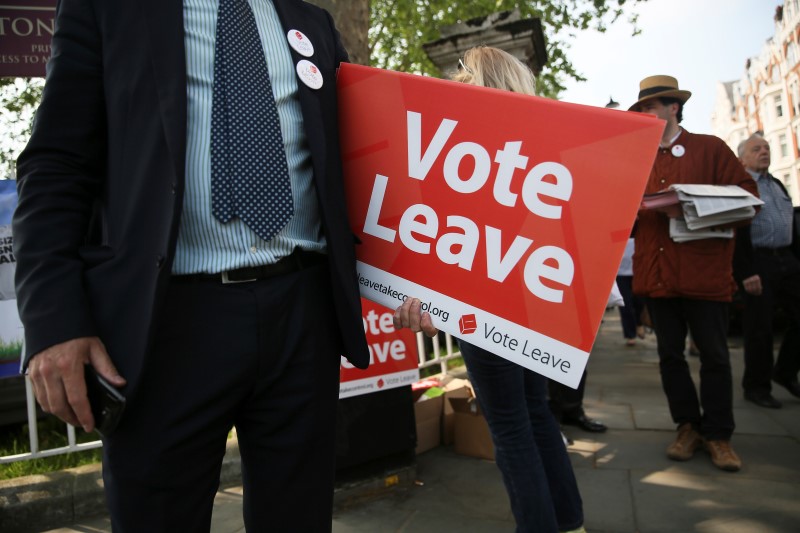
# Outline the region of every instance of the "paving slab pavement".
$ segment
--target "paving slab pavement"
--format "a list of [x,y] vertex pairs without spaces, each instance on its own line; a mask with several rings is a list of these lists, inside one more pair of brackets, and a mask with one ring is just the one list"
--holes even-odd
[[[589,434],[568,426],[564,432],[575,441],[569,451],[584,501],[587,531],[591,533],[671,533],[690,532],[713,533],[795,533],[800,531],[800,401],[778,386],[773,393],[785,406],[780,410],[763,409],[743,400],[741,391],[742,355],[740,339],[730,339],[734,377],[735,415],[738,427],[732,443],[745,464],[739,473],[725,473],[713,467],[706,452],[699,451],[692,460],[682,463],[668,460],[664,452],[674,435],[675,427],[670,418],[660,383],[653,335],[633,347],[624,346],[617,311],[608,311],[591,355],[585,408],[590,416],[603,420],[610,428],[605,434]],[[333,519],[334,533],[413,532],[513,532],[514,525],[498,470],[493,462],[456,455],[451,448],[442,446],[417,456],[416,483],[399,486],[378,500],[338,507]],[[214,533],[243,532],[240,486],[219,491],[215,504],[212,529]],[[102,516],[50,532],[110,532],[108,519]],[[696,380],[699,364],[696,358],[689,358]]]

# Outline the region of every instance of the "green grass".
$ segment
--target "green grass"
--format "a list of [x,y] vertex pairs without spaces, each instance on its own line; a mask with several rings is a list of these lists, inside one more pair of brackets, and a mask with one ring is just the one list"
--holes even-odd
[[0,338],[0,360],[14,360],[19,358],[21,353],[22,343],[21,341],[16,341],[9,343],[7,343]]
[[[0,465],[0,480],[51,472],[88,464],[101,462],[101,448],[83,451],[67,453],[50,457],[19,461]],[[4,456],[30,452],[28,430],[28,424],[0,427],[0,455]],[[52,416],[47,416],[39,421],[39,449],[43,450],[68,446],[66,430],[66,424]],[[96,433],[88,434],[76,428],[76,442],[81,443],[90,442],[100,439]]]

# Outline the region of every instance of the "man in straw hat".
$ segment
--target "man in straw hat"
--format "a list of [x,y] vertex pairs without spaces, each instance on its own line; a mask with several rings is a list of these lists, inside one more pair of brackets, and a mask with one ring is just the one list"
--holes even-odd
[[[635,238],[633,288],[635,293],[645,297],[657,338],[662,383],[673,419],[679,427],[677,436],[666,452],[671,460],[688,461],[698,447],[705,446],[715,466],[725,471],[739,471],[742,462],[730,445],[734,424],[732,405],[733,388],[729,354],[727,346],[728,307],[735,289],[732,273],[733,239],[716,238],[677,243],[670,238],[670,219],[683,216],[679,206],[654,210],[640,211]],[[646,189],[645,194],[663,190],[674,184],[737,185],[756,195],[755,183],[743,169],[733,152],[717,137],[689,133],[680,127],[684,105],[692,93],[679,89],[677,79],[659,74],[641,80],[638,100],[629,110],[653,115],[667,122]],[[700,351],[701,384],[699,397],[684,355],[685,341],[689,328]]]

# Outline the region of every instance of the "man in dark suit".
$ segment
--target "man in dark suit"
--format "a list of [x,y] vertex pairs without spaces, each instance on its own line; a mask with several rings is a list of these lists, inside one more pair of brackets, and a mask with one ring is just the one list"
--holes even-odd
[[[791,199],[783,184],[767,172],[771,162],[769,143],[759,134],[755,134],[741,143],[738,148],[739,159],[757,184],[760,197],[765,203],[748,227],[738,229],[734,262],[734,273],[744,292],[743,328],[745,368],[742,382],[745,399],[761,407],[780,408],[782,404],[771,394],[771,380],[783,386],[794,396],[800,397],[800,384],[797,379],[800,368],[800,348],[797,333],[800,328],[800,262],[791,250],[796,237],[794,226],[794,211]],[[773,325],[774,309],[779,304],[790,322],[780,348],[777,360],[773,365]]]
[[[242,0],[60,0],[46,84],[30,142],[18,161],[19,205],[14,220],[18,300],[26,334],[24,363],[42,408],[90,432],[95,424],[86,396],[83,365],[91,365],[127,397],[126,410],[116,430],[104,437],[104,481],[114,531],[207,531],[228,431],[236,426],[243,467],[245,525],[251,531],[325,531],[331,527],[335,422],[340,354],[362,369],[368,362],[355,269],[354,239],[347,220],[338,141],[335,70],[347,57],[329,13],[299,0],[246,1]],[[241,148],[265,129],[253,122],[236,129],[216,104],[227,100],[248,109],[244,117],[272,116],[270,139],[251,150]],[[258,187],[268,173],[283,179],[285,197]],[[268,231],[261,224],[278,212],[277,203],[290,205],[287,218]],[[261,157],[267,151],[275,162],[253,163],[254,177],[238,166],[246,156]],[[228,62],[217,62],[223,36],[228,42]],[[217,187],[228,194],[224,208],[217,210]],[[266,73],[264,79],[239,82],[236,76]],[[246,60],[244,68],[231,68],[236,55]]]

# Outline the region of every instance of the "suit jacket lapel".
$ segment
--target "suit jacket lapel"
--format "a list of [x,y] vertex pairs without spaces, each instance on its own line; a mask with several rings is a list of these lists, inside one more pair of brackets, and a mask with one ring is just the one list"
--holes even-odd
[[165,137],[172,160],[178,182],[183,183],[185,167],[186,133],[186,64],[184,39],[183,0],[139,0],[145,22],[144,38],[147,43],[147,52],[150,56],[158,91],[158,103],[160,115],[163,123]]

